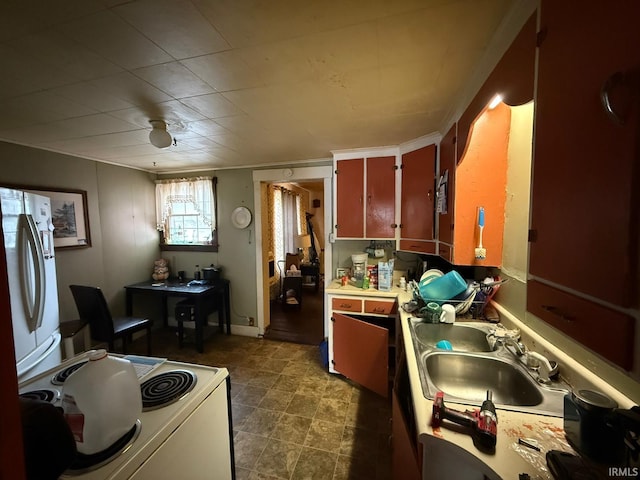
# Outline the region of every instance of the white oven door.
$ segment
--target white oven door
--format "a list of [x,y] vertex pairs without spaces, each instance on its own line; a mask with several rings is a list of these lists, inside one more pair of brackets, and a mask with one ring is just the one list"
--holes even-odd
[[232,467],[226,382],[222,382],[205,400],[129,478],[136,480],[154,480],[173,479],[194,480],[205,479],[232,480]]

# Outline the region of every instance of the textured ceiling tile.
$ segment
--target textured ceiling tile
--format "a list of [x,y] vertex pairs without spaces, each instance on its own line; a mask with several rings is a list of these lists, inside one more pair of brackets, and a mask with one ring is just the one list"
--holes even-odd
[[132,105],[140,106],[144,108],[153,104],[168,101],[172,99],[170,96],[129,72],[113,75],[90,81],[90,84],[97,88],[125,101]]
[[86,80],[114,74],[121,72],[122,68],[75,41],[52,29],[48,29],[13,41],[11,45],[20,55],[33,58],[43,65],[63,70],[71,77],[76,80]]
[[185,0],[145,0],[137,2],[130,2],[116,8],[115,12],[135,27],[176,59],[181,59],[213,53],[228,49],[229,45],[208,21],[194,6],[192,2]]
[[141,145],[145,145],[149,143],[148,136],[148,131],[142,129],[108,134],[104,134],[79,138],[70,139],[57,142],[47,142],[47,146],[58,148],[66,145],[73,149],[80,150],[90,151],[94,152],[103,149],[115,148],[119,147]]
[[255,87],[263,85],[263,82],[252,68],[234,51],[230,51],[184,60],[181,62],[195,74],[214,88],[220,92],[237,90]]
[[241,114],[241,110],[228,100],[221,94],[214,93],[214,94],[201,95],[180,99],[181,103],[189,107],[207,117],[214,119]]
[[133,106],[129,102],[108,93],[94,85],[88,82],[81,82],[52,89],[51,92],[78,103],[94,109],[101,112],[105,112],[124,109]]
[[63,138],[75,138],[85,136],[89,136],[107,133],[113,133],[137,129],[136,126],[116,118],[107,114],[96,114],[86,116],[68,119],[51,123],[57,128],[63,131]]
[[141,33],[110,11],[105,10],[69,23],[62,24],[57,27],[61,32],[76,41],[81,43],[122,68],[131,69],[168,62],[172,60],[170,56]]
[[175,98],[180,98],[206,94],[214,92],[212,87],[200,79],[189,70],[181,64],[177,62],[171,62],[165,64],[157,65],[134,70],[133,73],[157,88],[162,91]]
[[[0,139],[155,171],[178,171],[192,168],[247,166],[328,157],[331,150],[398,144],[442,129],[468,92],[470,81],[486,70],[486,48],[512,7],[531,0],[331,0],[303,2],[295,0],[23,0],[0,1],[0,56],[3,60],[3,72],[0,76]],[[176,143],[166,150],[151,149],[148,138],[150,118],[165,120]]]
[[188,126],[189,130],[203,136],[210,136],[217,135],[227,132],[224,128],[214,121],[212,120],[203,120],[201,121],[191,122]]
[[2,59],[3,76],[5,71],[19,83],[27,86],[28,91],[36,91],[55,87],[75,82],[74,78],[63,70],[54,65],[44,64],[37,59],[30,56],[22,54],[13,47],[5,45],[0,45],[0,56]]
[[250,65],[254,66],[262,79],[269,83],[291,83],[329,78],[337,73],[351,70],[378,66],[378,38],[375,24],[368,23],[329,32],[324,32],[243,49],[238,52]]

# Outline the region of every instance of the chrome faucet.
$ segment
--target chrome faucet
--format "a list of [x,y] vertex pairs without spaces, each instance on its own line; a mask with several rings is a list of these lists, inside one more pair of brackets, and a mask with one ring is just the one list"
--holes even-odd
[[499,343],[503,345],[507,351],[511,352],[516,358],[528,368],[537,372],[537,378],[540,383],[547,384],[551,383],[551,377],[555,376],[558,372],[558,365],[556,361],[551,361],[541,354],[534,351],[529,351],[525,345],[518,340],[520,339],[509,335],[503,336],[495,336],[495,343]]
[[[502,345],[509,351],[513,353],[516,357],[520,357],[525,354],[527,350],[525,345],[519,342],[519,337],[515,337],[510,335],[496,335],[495,332],[492,332],[487,335],[487,339],[492,347],[492,350],[495,349],[496,345]],[[505,347],[512,346],[513,350]]]
[[558,372],[558,366],[557,362],[548,360],[546,357],[539,353],[534,351],[526,353],[530,360],[532,358],[538,361],[537,374],[538,372],[538,381],[542,383],[547,384],[551,382],[551,378],[549,377],[555,376]]
[[507,337],[503,337],[502,342],[505,347],[509,346],[513,347],[513,352],[516,356],[520,357],[526,354],[527,350],[526,346],[515,338],[508,336]]

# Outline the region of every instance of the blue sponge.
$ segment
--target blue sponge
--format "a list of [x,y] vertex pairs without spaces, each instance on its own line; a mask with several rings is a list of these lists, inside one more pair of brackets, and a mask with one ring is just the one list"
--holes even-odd
[[450,342],[446,340],[440,340],[435,344],[436,348],[442,349],[445,350],[453,350]]

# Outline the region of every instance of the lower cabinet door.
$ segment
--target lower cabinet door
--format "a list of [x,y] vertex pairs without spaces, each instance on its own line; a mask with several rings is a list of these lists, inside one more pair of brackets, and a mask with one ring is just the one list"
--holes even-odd
[[409,429],[401,408],[400,403],[395,390],[393,390],[392,403],[392,470],[394,479],[411,480],[421,480],[421,473],[417,461],[416,451],[410,435]]
[[388,362],[389,334],[387,329],[335,312],[332,317],[333,325],[333,367],[339,373],[386,398],[389,392],[388,371]]

